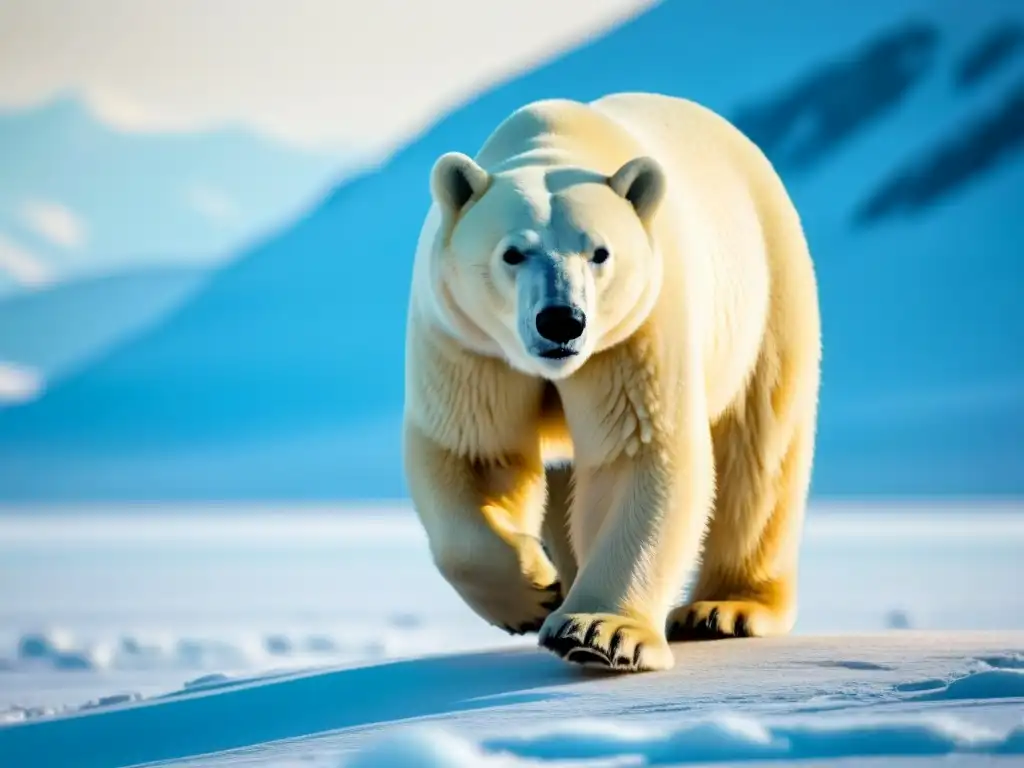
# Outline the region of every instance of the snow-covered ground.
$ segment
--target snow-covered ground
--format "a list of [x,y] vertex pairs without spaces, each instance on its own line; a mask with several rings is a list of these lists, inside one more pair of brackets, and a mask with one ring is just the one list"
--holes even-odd
[[875,757],[881,764],[951,753],[953,764],[1022,759],[1024,740],[1024,504],[814,504],[804,539],[801,616],[793,638],[680,644],[672,673],[617,678],[583,673],[534,648],[534,638],[509,638],[471,614],[431,567],[422,533],[407,508],[243,508],[10,510],[0,515],[0,761],[3,768],[111,767],[165,761],[177,766],[569,766],[668,765],[804,759],[844,765]]

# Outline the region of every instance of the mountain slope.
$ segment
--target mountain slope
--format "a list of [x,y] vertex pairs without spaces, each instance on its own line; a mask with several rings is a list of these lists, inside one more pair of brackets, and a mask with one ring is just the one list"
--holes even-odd
[[22,293],[0,300],[0,360],[31,368],[52,381],[77,369],[150,326],[187,299],[200,285],[208,270],[197,266],[182,265],[144,268],[64,282],[46,289]]
[[[805,221],[818,270],[824,319],[825,350],[820,439],[813,491],[820,494],[1024,493],[1024,359],[1024,309],[1019,305],[1018,248],[1024,225],[1016,210],[1024,179],[1013,90],[1024,76],[1020,62],[1011,61],[966,92],[956,84],[956,69],[994,24],[1024,17],[1022,6],[1010,0],[977,6],[916,0],[885,6],[840,7],[800,0],[785,15],[738,1],[698,5],[679,1],[663,3],[598,40],[487,92],[446,117],[380,167],[340,186],[313,214],[230,265],[172,319],[57,388],[41,401],[0,415],[0,492],[10,498],[146,497],[393,496],[403,493],[398,447],[406,293],[415,239],[428,202],[427,175],[437,154],[452,149],[474,152],[493,125],[522,102],[551,95],[590,99],[609,91],[646,90],[688,96],[730,115],[764,146],[787,180]],[[888,203],[867,220],[857,216],[922,176],[921,168],[946,169],[917,206]],[[1011,138],[995,164],[984,159],[994,134]]]
[[29,109],[0,111],[0,232],[36,256],[57,278],[142,263],[196,261],[223,258],[286,221],[294,219],[336,176],[348,159],[331,154],[291,148],[232,127],[194,134],[131,133],[114,129],[96,119],[82,102],[69,93]]

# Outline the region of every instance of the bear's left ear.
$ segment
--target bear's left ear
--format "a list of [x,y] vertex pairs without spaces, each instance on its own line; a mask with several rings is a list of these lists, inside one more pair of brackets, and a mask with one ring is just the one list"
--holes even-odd
[[451,215],[457,215],[471,199],[480,195],[485,191],[490,179],[489,174],[472,159],[463,153],[450,152],[443,155],[435,162],[431,174],[431,190],[434,200]]
[[642,222],[648,223],[658,208],[663,198],[665,190],[665,180],[663,171],[659,163],[651,157],[641,156],[628,161],[608,179],[609,186],[618,194],[631,203]]

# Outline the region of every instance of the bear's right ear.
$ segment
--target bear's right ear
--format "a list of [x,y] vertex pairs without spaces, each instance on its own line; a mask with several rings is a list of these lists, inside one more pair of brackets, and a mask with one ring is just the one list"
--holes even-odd
[[450,152],[443,155],[435,162],[431,174],[431,191],[434,199],[449,215],[457,215],[472,198],[480,196],[485,190],[490,180],[489,174],[472,159],[463,153]]
[[661,166],[653,157],[641,156],[628,161],[608,179],[609,186],[618,194],[632,204],[638,216],[645,224],[649,222],[659,207],[665,194],[665,177]]

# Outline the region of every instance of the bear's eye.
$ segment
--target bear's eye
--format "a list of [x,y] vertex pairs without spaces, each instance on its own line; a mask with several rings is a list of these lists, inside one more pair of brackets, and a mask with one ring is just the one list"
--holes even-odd
[[599,265],[606,262],[610,256],[610,252],[606,247],[600,246],[594,250],[592,257],[592,262]]
[[502,258],[505,263],[512,266],[518,265],[524,262],[526,257],[521,251],[515,248],[508,248],[503,254]]

